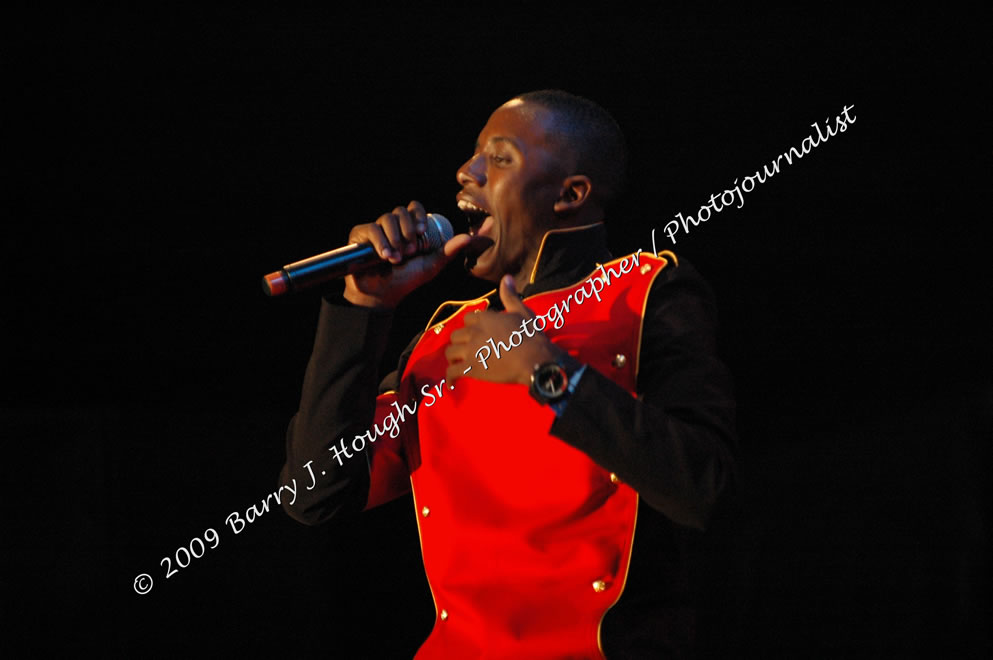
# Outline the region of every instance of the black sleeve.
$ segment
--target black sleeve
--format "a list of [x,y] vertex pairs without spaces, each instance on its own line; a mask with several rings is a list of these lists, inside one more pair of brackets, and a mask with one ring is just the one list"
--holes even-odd
[[[341,466],[333,457],[330,448],[344,438],[346,443],[369,428],[374,418],[379,365],[386,347],[393,315],[391,311],[376,310],[352,305],[343,299],[328,296],[322,303],[313,351],[306,371],[299,408],[289,425],[286,440],[286,462],[280,473],[280,484],[289,484],[294,477],[297,481],[297,498],[292,506],[284,496],[282,506],[292,518],[307,524],[317,524],[331,518],[361,512],[365,506],[369,489],[369,468],[365,452],[342,461]],[[305,466],[310,460],[316,481]]]
[[735,408],[731,376],[716,354],[716,308],[710,288],[688,263],[664,270],[655,281],[646,306],[638,378],[638,398],[633,398],[626,390],[588,366],[561,415],[552,425],[551,433],[578,448],[636,490],[646,503],[676,523],[703,530],[720,495],[734,484]]

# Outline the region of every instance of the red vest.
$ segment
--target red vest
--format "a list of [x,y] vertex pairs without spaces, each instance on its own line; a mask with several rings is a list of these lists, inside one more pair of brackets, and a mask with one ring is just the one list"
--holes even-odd
[[[465,377],[452,388],[443,380],[447,364],[443,353],[452,331],[462,326],[464,315],[489,306],[485,298],[465,302],[448,318],[434,319],[411,354],[398,393],[380,397],[377,417],[397,408],[392,402],[419,400],[415,416],[400,423],[402,433],[392,446],[379,440],[372,452],[370,506],[387,498],[385,482],[401,468],[410,475],[425,569],[436,608],[436,626],[415,657],[420,659],[503,658],[603,658],[599,625],[623,592],[633,542],[639,495],[583,453],[548,432],[556,414],[533,400],[523,385],[496,384]],[[543,331],[553,342],[635,395],[643,313],[652,281],[671,260],[643,253],[604,264],[610,277],[596,300],[587,281],[527,298],[524,303],[538,315],[558,302],[564,324],[557,330],[550,322]],[[589,277],[601,277],[599,268]]]

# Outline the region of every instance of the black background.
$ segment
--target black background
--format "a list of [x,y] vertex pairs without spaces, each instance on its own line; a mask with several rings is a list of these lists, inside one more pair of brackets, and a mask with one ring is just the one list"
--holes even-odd
[[[610,109],[625,129],[633,152],[629,195],[608,220],[613,253],[651,248],[651,235],[679,212],[687,213],[801,141],[820,122],[851,104],[858,122],[773,178],[678,241],[675,248],[712,282],[722,311],[722,352],[736,378],[745,499],[701,544],[703,655],[754,657],[985,657],[988,653],[991,386],[988,201],[990,166],[988,21],[946,9],[874,14],[827,4],[810,13],[757,10],[701,14],[663,9],[639,14],[577,7],[490,12],[478,7],[408,11],[101,10],[36,12],[9,23],[5,186],[8,310],[5,315],[3,431],[8,446],[4,592],[8,651],[95,648],[105,657],[187,656],[410,657],[430,630],[433,616],[409,496],[350,523],[307,529],[272,511],[237,535],[223,521],[275,490],[286,424],[295,410],[319,306],[314,295],[276,301],[263,296],[259,278],[279,265],[343,244],[350,227],[415,198],[460,224],[454,175],[493,108],[519,92],[556,86],[594,98]],[[403,305],[388,362],[427,320],[438,301],[486,291],[454,266]],[[167,580],[160,562],[209,528],[219,531],[221,545]],[[131,585],[140,572],[154,577],[152,593],[138,596]]]

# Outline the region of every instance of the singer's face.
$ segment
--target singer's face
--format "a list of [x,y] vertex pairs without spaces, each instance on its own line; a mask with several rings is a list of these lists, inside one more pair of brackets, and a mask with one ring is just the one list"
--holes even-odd
[[555,202],[562,193],[562,183],[570,166],[571,153],[555,141],[553,131],[555,115],[544,107],[513,99],[495,111],[479,135],[473,156],[458,169],[457,179],[462,188],[457,197],[459,207],[469,218],[469,233],[476,237],[470,252],[478,255],[471,269],[473,276],[495,282],[505,274],[514,275],[519,289],[528,280],[544,233],[553,226]]

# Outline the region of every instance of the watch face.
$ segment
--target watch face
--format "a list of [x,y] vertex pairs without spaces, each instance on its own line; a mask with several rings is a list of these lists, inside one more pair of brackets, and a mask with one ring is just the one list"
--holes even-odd
[[535,383],[540,392],[545,396],[551,398],[556,398],[562,395],[566,390],[568,383],[568,378],[564,368],[554,362],[540,366],[535,375]]

